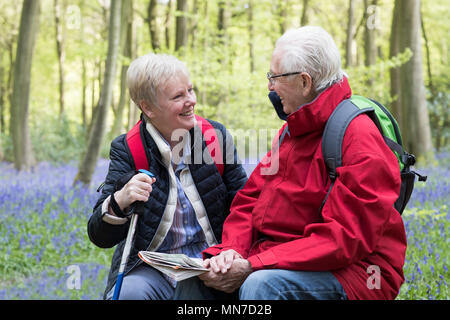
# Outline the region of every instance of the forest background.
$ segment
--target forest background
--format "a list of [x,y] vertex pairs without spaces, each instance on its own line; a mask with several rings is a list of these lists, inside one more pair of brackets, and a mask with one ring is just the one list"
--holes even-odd
[[[23,245],[19,236],[6,225],[6,212],[19,209],[5,204],[11,201],[19,205],[25,198],[12,200],[6,197],[16,186],[6,185],[12,181],[26,180],[25,174],[38,177],[43,165],[50,164],[56,173],[65,165],[71,165],[70,183],[64,181],[64,186],[79,182],[90,191],[105,176],[95,179],[95,171],[105,167],[102,159],[107,158],[111,139],[133,127],[139,116],[136,106],[130,101],[125,82],[127,66],[134,58],[150,52],[174,54],[188,65],[197,96],[196,113],[221,122],[234,134],[246,136],[249,143],[252,136],[266,129],[268,147],[274,134],[282,125],[269,101],[266,76],[275,42],[286,30],[304,25],[318,25],[327,30],[333,37],[341,53],[343,65],[354,93],[375,99],[387,106],[398,120],[406,149],[417,156],[420,166],[430,169],[441,178],[438,185],[428,183],[428,192],[442,192],[431,206],[431,195],[422,201],[423,208],[416,204],[409,206],[423,213],[443,215],[444,223],[448,225],[449,146],[450,128],[449,122],[450,66],[448,62],[450,26],[447,22],[450,6],[447,0],[335,0],[126,0],[26,0],[19,2],[0,0],[0,177],[4,186],[0,214],[0,237],[10,244],[4,258],[3,269],[25,276],[31,272],[20,262]],[[52,195],[50,204],[29,214],[51,214],[53,205],[59,205],[58,195]],[[42,255],[52,247],[27,253],[42,263]],[[246,145],[239,153],[242,159],[248,159],[250,147]],[[447,263],[437,257],[441,271],[448,274]],[[96,195],[87,200],[87,217]],[[403,297],[415,297],[415,290],[405,292]],[[442,251],[447,254],[448,241],[444,241]],[[7,285],[16,286],[16,280],[7,280]],[[411,264],[417,274],[419,264]],[[60,178],[50,174],[49,180]],[[80,230],[86,226],[82,220]],[[433,295],[440,297],[434,288]],[[437,276],[436,281],[445,281]]]
[[[308,24],[322,26],[332,35],[341,51],[343,63],[354,93],[367,96],[382,102],[393,112],[401,127],[407,149],[421,159],[449,145],[449,78],[448,49],[449,26],[445,19],[450,9],[446,0],[422,1],[343,0],[338,1],[304,0],[251,1],[237,0],[204,1],[198,0],[142,0],[118,1],[117,20],[112,19],[110,1],[40,0],[24,1],[26,11],[21,20],[22,6],[1,0],[0,8],[0,160],[15,162],[16,169],[27,168],[40,161],[54,161],[83,160],[83,153],[94,154],[90,162],[95,163],[99,154],[93,145],[101,145],[101,156],[106,157],[111,139],[130,128],[138,117],[137,109],[130,101],[125,84],[126,67],[135,57],[151,52],[175,54],[189,66],[198,99],[197,112],[201,115],[219,120],[231,129],[256,130],[262,128],[278,129],[282,123],[276,116],[267,97],[267,73],[275,40],[286,30]],[[18,47],[21,22],[24,35],[28,29],[29,34]],[[91,170],[81,180],[88,183]],[[90,133],[95,139],[89,144]]]

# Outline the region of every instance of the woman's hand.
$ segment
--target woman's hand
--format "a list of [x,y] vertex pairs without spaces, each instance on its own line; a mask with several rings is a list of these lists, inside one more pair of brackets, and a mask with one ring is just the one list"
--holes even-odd
[[148,199],[152,191],[152,185],[156,180],[156,178],[152,178],[147,175],[148,174],[140,173],[133,176],[125,185],[122,189],[115,192],[114,194],[114,198],[122,211],[129,207],[133,203],[136,201],[141,201],[146,202]]

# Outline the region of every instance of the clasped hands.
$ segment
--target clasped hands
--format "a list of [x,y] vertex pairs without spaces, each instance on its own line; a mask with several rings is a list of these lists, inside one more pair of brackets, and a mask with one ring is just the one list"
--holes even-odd
[[231,293],[238,289],[252,271],[252,268],[250,262],[242,257],[239,253],[231,249],[222,252],[218,255],[203,261],[203,266],[210,269],[210,271],[199,276],[206,286],[228,293]]

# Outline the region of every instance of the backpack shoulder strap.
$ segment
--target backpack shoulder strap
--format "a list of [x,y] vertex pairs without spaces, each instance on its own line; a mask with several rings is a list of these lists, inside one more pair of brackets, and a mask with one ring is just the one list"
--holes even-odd
[[205,140],[207,147],[220,175],[223,175],[224,168],[222,151],[220,145],[216,132],[214,128],[209,121],[197,115],[195,115],[197,123],[201,130]]
[[[212,158],[215,163],[220,175],[222,176],[224,169],[222,151],[214,127],[207,120],[196,115],[197,122],[201,130]],[[141,133],[141,125],[142,121],[140,120],[127,134],[126,138],[129,149],[133,158],[136,170],[142,169],[149,170],[149,165],[142,140]]]
[[145,151],[144,146],[142,141],[140,129],[142,121],[140,119],[134,126],[127,134],[126,138],[128,146],[135,164],[135,170],[143,169],[148,170],[149,168],[148,160]]
[[357,116],[363,113],[369,113],[375,110],[372,108],[366,108],[360,109],[347,98],[338,105],[328,120],[325,127],[322,139],[322,152],[324,161],[331,180],[331,184],[326,196],[325,197],[319,210],[320,213],[331,191],[337,177],[337,173],[336,169],[342,165],[342,149],[343,139],[347,128],[351,121]]
[[348,99],[341,102],[336,108],[328,120],[323,133],[322,142],[322,152],[325,163],[329,171],[330,176],[333,181],[336,177],[336,168],[342,166],[342,149],[343,139],[347,128],[351,121],[357,116],[363,113],[373,112],[374,108],[367,108],[361,109],[356,106]]

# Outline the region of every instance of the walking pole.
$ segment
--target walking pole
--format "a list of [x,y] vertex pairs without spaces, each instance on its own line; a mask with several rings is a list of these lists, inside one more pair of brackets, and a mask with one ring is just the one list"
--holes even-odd
[[[134,212],[141,213],[144,203],[140,201],[134,203],[132,210],[132,215],[123,252],[119,269],[118,275],[112,300],[118,300],[120,295],[121,288],[125,271],[134,237],[137,222],[138,218],[138,214]],[[155,175],[148,171],[140,168],[139,172],[147,174],[151,177],[155,177]]]

